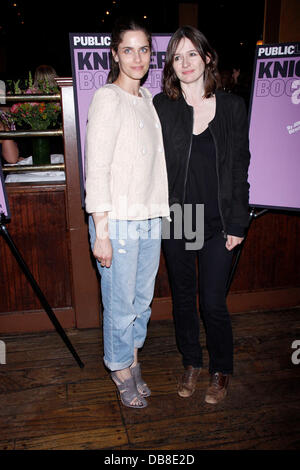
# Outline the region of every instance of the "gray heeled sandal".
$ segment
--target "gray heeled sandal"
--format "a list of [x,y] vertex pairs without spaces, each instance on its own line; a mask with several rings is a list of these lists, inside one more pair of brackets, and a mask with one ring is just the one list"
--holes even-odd
[[[126,407],[135,408],[145,408],[148,404],[146,400],[139,394],[136,384],[133,377],[122,382],[113,371],[110,375],[118,390],[120,397],[121,401]],[[137,403],[132,405],[132,403],[136,397]]]
[[148,397],[151,395],[151,391],[145,382],[142,378],[141,373],[141,368],[140,363],[137,363],[135,367],[130,367],[131,373],[135,381],[136,387],[139,393],[142,397]]

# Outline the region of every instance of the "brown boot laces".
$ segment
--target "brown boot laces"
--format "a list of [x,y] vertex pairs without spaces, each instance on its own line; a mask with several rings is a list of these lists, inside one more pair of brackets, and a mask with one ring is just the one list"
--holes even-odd
[[[221,388],[224,388],[218,383],[219,375],[220,374],[216,373],[214,374],[213,374],[210,385],[209,386],[209,393],[212,395],[217,395],[217,394]],[[225,387],[225,382],[224,385]]]

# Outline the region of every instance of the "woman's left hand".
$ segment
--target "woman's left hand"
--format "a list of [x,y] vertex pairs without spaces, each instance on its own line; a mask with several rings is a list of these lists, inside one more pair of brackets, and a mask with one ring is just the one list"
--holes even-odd
[[226,248],[230,251],[238,245],[241,244],[244,238],[243,237],[239,237],[232,235],[227,235]]

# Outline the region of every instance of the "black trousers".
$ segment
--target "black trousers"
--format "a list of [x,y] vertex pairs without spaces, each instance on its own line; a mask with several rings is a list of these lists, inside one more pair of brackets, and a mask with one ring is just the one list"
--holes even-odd
[[[205,241],[202,249],[195,251],[185,249],[185,239],[172,239],[163,241],[163,248],[167,265],[173,300],[173,311],[177,346],[183,357],[183,366],[191,365],[197,368],[203,366],[202,351],[199,340],[200,329],[197,302],[197,293],[199,289],[200,308],[206,332],[206,342],[209,355],[209,373],[220,372],[227,374],[233,373],[233,340],[231,322],[226,303],[226,284],[230,270],[233,253],[225,248],[226,241],[223,234],[219,232],[211,238]],[[197,280],[196,261],[198,257],[199,285],[197,287]]]

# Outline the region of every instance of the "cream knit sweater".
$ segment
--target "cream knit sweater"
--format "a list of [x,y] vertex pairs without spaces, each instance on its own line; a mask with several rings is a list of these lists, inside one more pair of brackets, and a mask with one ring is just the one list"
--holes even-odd
[[86,137],[85,157],[86,183],[86,212],[91,213],[108,211],[110,219],[140,220],[169,215],[167,174],[165,160],[161,127],[160,122],[153,105],[151,92],[144,88],[140,88],[141,97],[134,96],[113,83],[102,87],[95,92],[89,110]]

